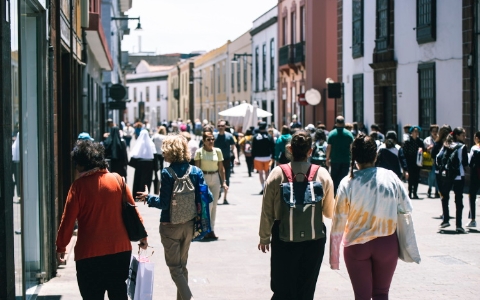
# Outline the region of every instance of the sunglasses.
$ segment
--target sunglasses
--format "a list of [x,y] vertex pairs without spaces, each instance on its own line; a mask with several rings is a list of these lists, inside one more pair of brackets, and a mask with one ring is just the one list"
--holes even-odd
[[220,128],[221,127],[225,127],[225,125],[218,125],[216,126]]
[[213,138],[207,138],[204,140],[209,141],[215,141],[215,139]]

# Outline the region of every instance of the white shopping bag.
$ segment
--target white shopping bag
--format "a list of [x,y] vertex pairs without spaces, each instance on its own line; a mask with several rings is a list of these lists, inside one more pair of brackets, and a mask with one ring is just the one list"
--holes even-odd
[[130,266],[129,276],[127,280],[127,292],[129,297],[133,300],[151,300],[153,295],[154,269],[154,263],[149,262],[148,258],[141,257],[140,259],[136,256],[132,256]]

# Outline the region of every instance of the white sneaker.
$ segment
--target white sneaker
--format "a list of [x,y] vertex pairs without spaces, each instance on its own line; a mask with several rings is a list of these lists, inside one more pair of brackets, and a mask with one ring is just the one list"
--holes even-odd
[[461,227],[457,227],[456,230],[457,233],[465,234],[466,233],[465,229],[464,229]]
[[471,227],[476,227],[477,225],[476,221],[474,220],[473,220],[469,222],[468,225],[465,226],[470,228]]

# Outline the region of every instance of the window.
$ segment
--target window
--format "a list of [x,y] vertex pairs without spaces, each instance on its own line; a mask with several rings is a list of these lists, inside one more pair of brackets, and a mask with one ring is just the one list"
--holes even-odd
[[423,131],[424,132],[428,133],[430,124],[436,124],[436,110],[435,112],[436,105],[435,88],[436,90],[435,77],[435,63],[427,63],[425,64],[421,64],[418,66],[419,94],[419,124]]
[[266,90],[267,86],[266,69],[267,71],[266,63],[267,65],[267,48],[266,44],[263,44],[262,51],[262,86],[263,90]]
[[363,57],[363,43],[364,39],[363,34],[363,14],[364,0],[353,0],[352,11],[352,54],[353,58]]
[[242,61],[238,60],[237,67],[237,92],[240,92],[241,90],[241,62]]
[[353,109],[354,121],[357,122],[364,122],[364,103],[363,98],[364,100],[363,91],[363,74],[356,74],[358,75],[353,75]]
[[271,39],[270,44],[270,89],[275,89],[275,47],[274,39]]
[[220,79],[221,79],[220,69],[220,65],[217,65],[217,92],[220,93],[221,91]]
[[291,44],[295,44],[296,42],[296,13],[295,11],[291,13]]
[[232,63],[230,66],[231,66],[231,93],[235,93],[234,84],[235,86],[235,73],[234,75],[235,65],[237,65]]
[[133,92],[134,95],[133,96],[134,102],[137,102],[137,89],[138,88],[134,87]]
[[244,91],[247,91],[248,87],[247,76],[247,58],[245,55],[243,58],[243,71],[244,87]]
[[287,16],[283,17],[282,26],[283,26],[282,31],[282,46],[288,45],[287,44],[287,24],[288,26],[287,20]]
[[377,0],[377,20],[376,43],[376,50],[379,51],[386,50],[388,46],[389,22],[388,14],[389,14],[388,8],[388,4],[389,0]]
[[436,0],[417,0],[417,28],[416,26],[417,41],[419,44],[429,42],[436,41]]
[[160,86],[157,86],[157,101],[160,101],[161,99],[161,95],[160,93],[161,89],[160,91]]
[[226,65],[224,61],[223,66],[223,75],[224,79],[223,86],[223,91],[226,93],[227,80],[227,76]]
[[156,111],[156,118],[157,122],[160,122],[161,116],[161,107],[159,106],[157,106]]
[[150,98],[149,95],[150,95],[149,91],[149,87],[146,87],[146,102],[149,102]]
[[301,26],[300,30],[301,29],[300,37],[302,42],[304,42],[306,39],[306,32],[305,34],[306,27],[305,23],[306,21],[305,10],[305,6],[302,6],[300,9]]
[[259,50],[258,45],[255,50],[255,91],[259,91]]

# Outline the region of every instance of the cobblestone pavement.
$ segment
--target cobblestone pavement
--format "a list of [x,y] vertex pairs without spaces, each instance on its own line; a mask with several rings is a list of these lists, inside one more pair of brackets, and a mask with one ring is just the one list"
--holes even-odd
[[[271,293],[269,284],[270,272],[270,254],[264,254],[257,250],[259,218],[262,198],[258,193],[261,189],[257,175],[248,178],[245,163],[242,156],[242,165],[235,167],[235,172],[231,178],[231,188],[228,194],[229,205],[219,205],[217,209],[216,233],[220,238],[216,242],[193,242],[188,256],[189,282],[195,299],[223,300],[230,299],[270,299]],[[480,293],[480,231],[471,231],[467,234],[455,234],[454,219],[449,230],[439,231],[441,208],[440,199],[426,199],[427,186],[419,185],[419,197],[426,197],[420,200],[413,200],[415,229],[422,258],[421,264],[409,264],[399,261],[393,280],[390,293],[390,299],[475,299]],[[155,264],[154,299],[176,299],[176,289],[164,261],[163,252],[158,231],[160,210],[139,204],[149,235],[149,244],[154,247],[155,252],[151,259]],[[328,255],[325,254],[317,285],[315,299],[354,299],[353,292],[345,266],[341,257],[340,271],[329,270]],[[81,299],[76,282],[73,251],[69,255],[67,265],[59,270],[59,277],[53,279],[42,286],[39,295],[39,299],[65,299],[72,300]],[[468,197],[465,193],[464,200],[465,206],[463,224],[468,223]],[[128,184],[133,185],[133,169],[129,169]],[[451,199],[451,214],[455,213],[455,205]],[[330,220],[326,220],[327,228],[330,228]],[[330,249],[327,241],[326,249]]]

